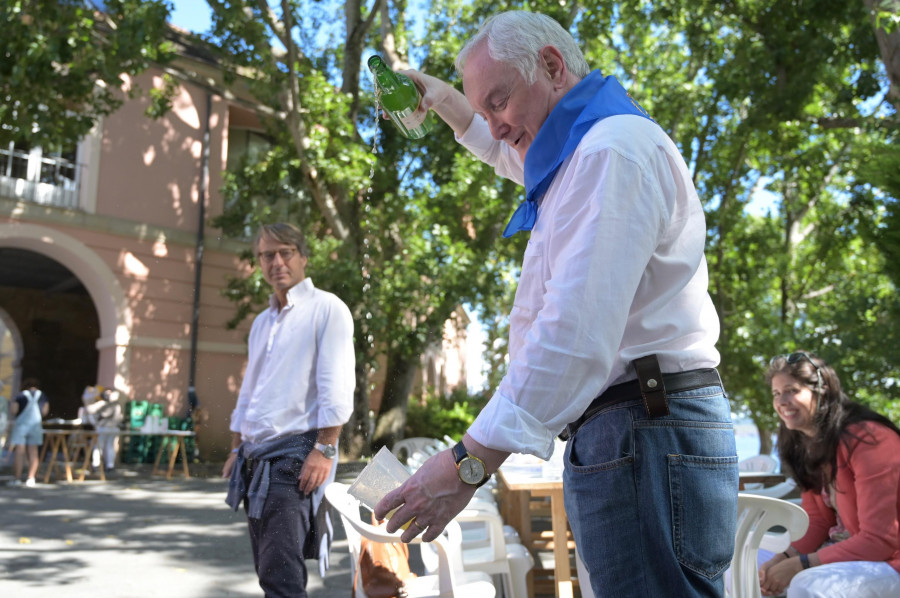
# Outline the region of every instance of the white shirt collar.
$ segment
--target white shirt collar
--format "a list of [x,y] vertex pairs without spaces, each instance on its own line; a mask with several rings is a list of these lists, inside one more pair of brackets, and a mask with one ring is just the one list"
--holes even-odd
[[[286,297],[286,302],[285,309],[289,308],[300,301],[304,297],[309,295],[314,292],[315,287],[311,278],[306,277],[299,283],[288,290]],[[276,294],[272,293],[269,298],[269,304],[271,308],[277,312],[279,309],[279,303]]]

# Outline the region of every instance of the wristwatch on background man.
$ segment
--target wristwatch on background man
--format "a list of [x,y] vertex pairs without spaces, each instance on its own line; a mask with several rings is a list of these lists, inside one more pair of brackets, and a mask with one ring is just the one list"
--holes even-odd
[[457,466],[459,479],[466,484],[479,487],[485,484],[491,476],[487,472],[485,463],[479,458],[469,454],[461,440],[452,449],[452,453]]
[[336,447],[332,444],[324,444],[316,442],[314,448],[318,450],[328,459],[333,459],[336,455]]

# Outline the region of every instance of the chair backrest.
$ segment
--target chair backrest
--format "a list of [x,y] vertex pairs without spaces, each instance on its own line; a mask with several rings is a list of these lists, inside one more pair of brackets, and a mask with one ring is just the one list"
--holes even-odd
[[485,509],[473,508],[471,505],[459,513],[455,519],[458,522],[477,523],[484,526],[487,532],[488,545],[490,549],[484,557],[494,561],[506,561],[507,557],[506,552],[506,544],[504,536],[503,521],[496,509]]
[[[325,498],[340,515],[351,547],[351,556],[354,560],[351,573],[355,576],[355,570],[359,560],[359,538],[365,537],[378,542],[400,542],[401,532],[389,533],[383,528],[366,522],[360,517],[360,503],[347,492],[348,485],[337,482],[333,482],[325,488]],[[446,536],[440,536],[430,543],[436,547],[439,561],[438,570],[440,596],[455,597],[456,578],[463,572],[461,550],[461,531],[457,523],[451,521],[445,531]],[[351,537],[355,538],[356,550],[354,554]],[[417,536],[411,543],[421,543],[421,538]],[[357,585],[361,588],[361,580]]]
[[775,473],[778,468],[778,461],[771,456],[766,454],[761,454],[743,459],[738,463],[739,471],[747,472],[766,473]]
[[356,518],[359,518],[359,503],[346,492],[346,488],[342,489],[343,484],[334,482],[325,487],[325,499],[340,516],[343,524],[350,552],[350,567],[351,579],[356,586],[356,593],[353,598],[367,598],[362,586],[362,580],[357,578],[357,570],[359,566],[361,550],[361,533],[350,523],[348,515],[353,513],[355,508]]
[[796,482],[791,478],[787,478],[785,481],[769,487],[751,488],[746,488],[740,492],[742,493],[776,498],[783,498],[798,488]]
[[438,439],[423,437],[411,437],[396,441],[391,448],[391,452],[403,463],[407,463],[407,460],[416,452],[421,452],[430,455],[440,451],[436,448],[440,442]]
[[735,541],[735,554],[732,562],[731,595],[736,598],[761,598],[757,569],[757,553],[766,532],[773,527],[780,526],[786,529],[792,540],[798,539],[805,534],[809,523],[808,515],[799,505],[775,498],[740,493],[738,499],[738,523]]

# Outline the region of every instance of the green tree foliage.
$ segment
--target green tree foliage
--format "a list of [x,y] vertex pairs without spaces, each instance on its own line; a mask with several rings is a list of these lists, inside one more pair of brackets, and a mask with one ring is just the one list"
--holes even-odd
[[[681,147],[708,215],[710,289],[721,318],[722,370],[735,410],[752,418],[760,428],[764,452],[776,421],[761,377],[770,356],[800,347],[817,352],[836,366],[851,394],[897,419],[898,345],[900,259],[900,158],[896,149],[900,98],[900,16],[896,0],[740,0],[723,4],[712,0],[566,1],[431,0],[413,8],[402,0],[279,0],[209,0],[213,18],[207,38],[217,48],[233,82],[240,78],[261,103],[273,146],[226,178],[227,211],[216,223],[228,235],[248,237],[259,223],[285,218],[302,224],[314,249],[309,271],[319,286],[337,292],[351,307],[357,323],[358,385],[354,423],[348,427],[351,453],[368,451],[368,394],[372,371],[381,367],[387,379],[373,443],[381,445],[402,434],[414,370],[425,347],[441,338],[443,323],[461,303],[475,306],[488,329],[491,389],[505,371],[505,332],[524,236],[502,241],[498,234],[523,190],[498,178],[459,147],[443,124],[424,140],[411,143],[379,119],[363,58],[376,50],[398,69],[408,64],[460,85],[451,63],[461,44],[488,15],[513,8],[548,13],[574,33],[593,66],[618,77]],[[107,0],[103,17],[81,2],[9,2],[2,5],[5,22],[0,69],[0,139],[55,144],[76,139],[119,104],[121,77],[169,59],[161,28],[169,7],[165,1]],[[257,310],[268,290],[256,273],[226,290],[238,305],[236,321]],[[153,99],[164,106],[165,89]]]
[[[343,28],[335,27],[333,6],[286,3],[263,12],[259,3],[215,2],[211,39],[225,50],[235,76],[246,75],[255,95],[273,110],[269,125],[274,144],[270,151],[228,178],[229,207],[217,223],[228,234],[245,235],[261,222],[284,218],[301,224],[311,239],[314,256],[308,270],[318,286],[332,290],[349,304],[355,318],[358,362],[355,419],[348,427],[351,453],[366,452],[366,418],[372,371],[381,363],[386,378],[373,443],[382,445],[402,436],[413,377],[426,347],[442,338],[444,323],[461,304],[470,303],[489,311],[498,307],[491,301],[505,286],[504,276],[524,242],[496,243],[503,222],[521,195],[510,183],[498,181],[490,171],[454,143],[451,130],[441,125],[424,141],[410,142],[377,116],[370,80],[360,71],[364,52],[381,51],[397,65],[407,61],[403,8],[345,4]],[[265,292],[257,276],[233,282],[228,292],[241,303],[240,317],[255,310]],[[426,55],[420,67],[445,78],[453,79],[452,58],[458,48],[458,40],[445,53]]]
[[[273,173],[262,175],[255,164],[234,191],[234,210],[226,216],[238,228],[276,213],[301,219],[327,247],[333,277],[327,282],[353,305],[360,327],[358,348],[369,366],[384,351],[388,383],[375,435],[376,445],[400,434],[413,369],[424,346],[440,338],[441,323],[461,301],[481,307],[491,343],[489,382],[496,385],[504,368],[505,327],[522,239],[498,240],[497,233],[522,191],[496,178],[457,146],[442,125],[423,142],[409,142],[384,125],[374,154],[369,153],[375,111],[367,77],[360,78],[361,56],[375,48],[397,67],[411,61],[426,72],[458,83],[451,62],[461,44],[485,17],[503,10],[522,8],[548,13],[575,33],[592,65],[620,78],[681,147],[708,215],[711,292],[720,314],[722,370],[736,411],[752,417],[762,431],[763,451],[776,422],[762,377],[769,356],[801,347],[817,352],[837,366],[853,395],[896,417],[897,307],[888,261],[896,185],[880,173],[900,171],[894,145],[898,122],[894,87],[898,67],[886,59],[897,44],[895,32],[879,29],[879,23],[893,23],[890,10],[865,3],[759,0],[727,3],[675,0],[585,3],[432,0],[421,13],[411,15],[405,2],[345,3],[342,24],[329,3],[282,3],[277,18],[258,12],[257,5],[211,2],[217,13],[216,36],[241,65],[258,70],[259,94],[286,116],[274,132],[293,141],[270,156]],[[286,92],[303,87],[304,108],[293,122]],[[274,31],[285,51],[275,57],[267,41]]]
[[90,2],[75,0],[5,0],[0,6],[0,20],[5,24],[0,43],[0,145],[13,142],[54,147],[73,145],[91,129],[99,118],[117,109],[122,103],[124,77],[137,75],[153,63],[160,64],[171,59],[170,46],[165,40],[169,5],[165,0],[104,0],[104,13],[98,12]]
[[[692,83],[707,86],[706,100],[699,100],[696,122],[710,124],[703,129],[682,126],[685,120],[674,115],[673,134],[693,163],[700,196],[707,202],[711,288],[722,322],[722,370],[736,409],[745,411],[760,426],[764,451],[776,421],[761,376],[769,356],[802,347],[818,353],[837,367],[853,397],[869,402],[896,418],[897,355],[894,348],[898,332],[893,285],[885,275],[883,256],[867,241],[866,230],[883,230],[883,201],[892,191],[872,169],[867,154],[881,154],[887,173],[898,170],[898,154],[892,149],[898,125],[896,110],[889,99],[890,84],[877,44],[872,15],[863,4],[839,2],[774,2],[705,3],[664,2],[655,4],[649,18],[705,31],[699,35],[688,34],[685,55],[702,66]],[[880,201],[856,202],[848,191],[853,185],[870,190]],[[772,205],[763,213],[752,205],[768,195]]]
[[[900,39],[896,3],[881,0],[804,2],[799,0],[584,2],[518,2],[433,0],[413,10],[403,1],[209,0],[213,19],[206,39],[219,49],[231,81],[242,80],[261,103],[273,146],[226,177],[227,210],[216,223],[226,234],[248,237],[259,223],[287,218],[304,226],[314,251],[309,270],[319,286],[335,291],[350,305],[357,323],[358,380],[355,420],[348,428],[351,452],[365,453],[369,387],[374,369],[382,367],[386,382],[373,440],[377,446],[402,435],[413,376],[423,350],[441,337],[444,322],[461,303],[475,306],[488,329],[491,388],[504,372],[506,319],[525,238],[498,239],[503,223],[523,191],[496,176],[457,145],[443,124],[424,140],[411,143],[379,119],[363,58],[377,50],[397,69],[409,64],[459,85],[451,61],[484,17],[503,10],[525,8],[553,15],[579,39],[591,64],[618,77],[679,145],[693,173],[708,218],[710,288],[721,318],[722,370],[736,411],[754,418],[765,442],[776,421],[761,377],[769,356],[801,347],[817,352],[837,366],[852,394],[897,418],[898,323],[898,156],[896,150]],[[2,138],[52,144],[75,139],[120,103],[121,77],[170,59],[161,33],[168,6],[164,1],[108,0],[102,17],[82,2],[12,2],[3,5],[6,22],[0,75]],[[238,306],[235,322],[257,310],[268,290],[256,273],[226,289]],[[154,100],[164,106],[165,89]]]
[[480,411],[485,405],[487,398],[479,395],[469,396],[466,392],[459,390],[454,392],[448,397],[437,395],[430,395],[423,401],[414,400],[410,402],[406,419],[405,432],[405,437],[428,437],[441,439],[448,436],[458,441],[472,424]]

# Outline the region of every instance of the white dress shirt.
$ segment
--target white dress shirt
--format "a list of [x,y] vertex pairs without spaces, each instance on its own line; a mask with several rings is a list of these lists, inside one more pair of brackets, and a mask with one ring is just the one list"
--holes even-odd
[[[637,377],[629,363],[635,358],[657,353],[662,371],[671,373],[717,366],[720,357],[715,347],[720,325],[708,291],[708,276],[704,250],[706,236],[705,217],[689,172],[676,146],[656,123],[640,116],[622,115],[605,118],[594,125],[555,176],[540,205],[537,220],[524,254],[519,284],[510,317],[509,368],[497,390],[468,432],[475,440],[490,448],[550,458],[557,433],[584,413],[591,401],[609,386]],[[477,115],[459,142],[503,176],[521,183],[525,178],[521,159],[507,144],[494,140],[483,118]]]
[[232,432],[239,432],[245,442],[257,443],[288,434],[298,434],[313,430],[341,425],[347,422],[353,410],[353,395],[355,387],[355,354],[353,344],[353,319],[347,306],[335,295],[315,288],[311,279],[307,278],[287,291],[287,305],[279,311],[274,294],[270,299],[270,307],[257,316],[252,326],[248,343],[248,363],[236,407],[232,413],[230,428]]

